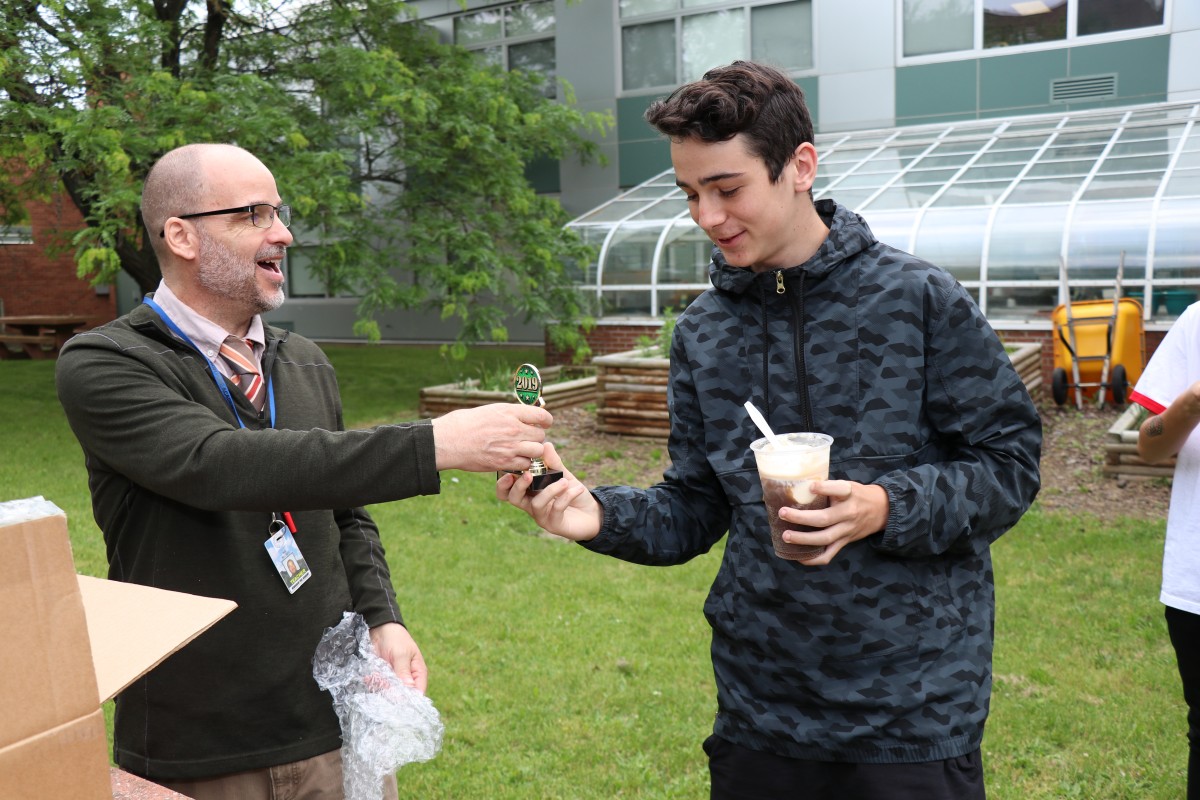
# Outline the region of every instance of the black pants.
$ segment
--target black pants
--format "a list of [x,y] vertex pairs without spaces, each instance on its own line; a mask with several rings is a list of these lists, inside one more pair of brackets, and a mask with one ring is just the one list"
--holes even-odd
[[794,759],[744,748],[714,735],[705,740],[704,748],[709,757],[711,781],[711,800],[985,800],[984,779],[980,750],[943,761],[896,764],[860,764]]
[[1187,714],[1189,747],[1188,781],[1187,800],[1200,800],[1200,616],[1167,606],[1165,614],[1170,638],[1176,653],[1179,672],[1182,680],[1184,698],[1188,708]]

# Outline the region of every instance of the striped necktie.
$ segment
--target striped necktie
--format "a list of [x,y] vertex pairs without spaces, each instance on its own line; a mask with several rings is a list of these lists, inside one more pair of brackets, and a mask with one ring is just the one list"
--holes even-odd
[[257,410],[262,412],[265,402],[265,385],[252,349],[248,342],[233,336],[228,336],[221,345],[219,353],[231,367],[233,374],[232,381],[239,386]]

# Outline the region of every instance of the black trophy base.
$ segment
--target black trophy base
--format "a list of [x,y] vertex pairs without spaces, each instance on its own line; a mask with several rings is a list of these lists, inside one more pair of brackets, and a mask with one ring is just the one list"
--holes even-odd
[[[531,486],[527,491],[530,493],[537,493],[562,477],[563,473],[560,471],[547,471],[533,474]],[[525,471],[513,470],[503,470],[496,473],[497,479],[506,474],[522,475]]]
[[533,474],[532,481],[529,492],[538,492],[560,479],[563,475],[563,471],[545,471],[547,472]]

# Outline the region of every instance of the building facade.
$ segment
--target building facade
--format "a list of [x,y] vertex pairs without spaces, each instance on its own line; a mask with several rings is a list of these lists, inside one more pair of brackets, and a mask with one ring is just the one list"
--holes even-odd
[[[415,16],[448,40],[477,51],[486,62],[545,74],[547,95],[556,95],[558,78],[569,82],[582,110],[612,112],[616,127],[598,143],[607,163],[582,165],[570,160],[539,165],[529,173],[538,190],[558,197],[602,255],[577,277],[602,312],[597,350],[644,330],[705,286],[708,244],[673,197],[668,145],[641,117],[650,102],[716,65],[748,57],[783,67],[805,91],[816,122],[822,194],[860,211],[882,239],[949,268],[970,288],[995,324],[1015,339],[1049,337],[1062,260],[1085,292],[1110,296],[1122,261],[1124,294],[1144,293],[1146,328],[1154,338],[1200,288],[1200,137],[1193,131],[1200,97],[1200,2],[1189,0],[534,0],[530,2],[412,0]],[[323,296],[296,258],[289,265],[288,302],[270,319],[321,340],[351,340],[356,298]],[[455,333],[434,315],[395,311],[380,318],[385,340],[446,341]],[[538,326],[513,324],[513,341],[542,341]],[[117,296],[120,311],[136,301],[135,291],[122,284]],[[633,211],[638,199],[649,198],[656,211]]]

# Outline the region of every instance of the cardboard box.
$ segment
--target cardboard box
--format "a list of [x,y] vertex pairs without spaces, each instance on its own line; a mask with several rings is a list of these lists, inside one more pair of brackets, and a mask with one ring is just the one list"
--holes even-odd
[[0,785],[4,800],[55,798],[112,800],[106,726],[100,705],[236,608],[235,603],[77,575],[72,560],[65,513],[41,497],[0,503],[0,724]]

